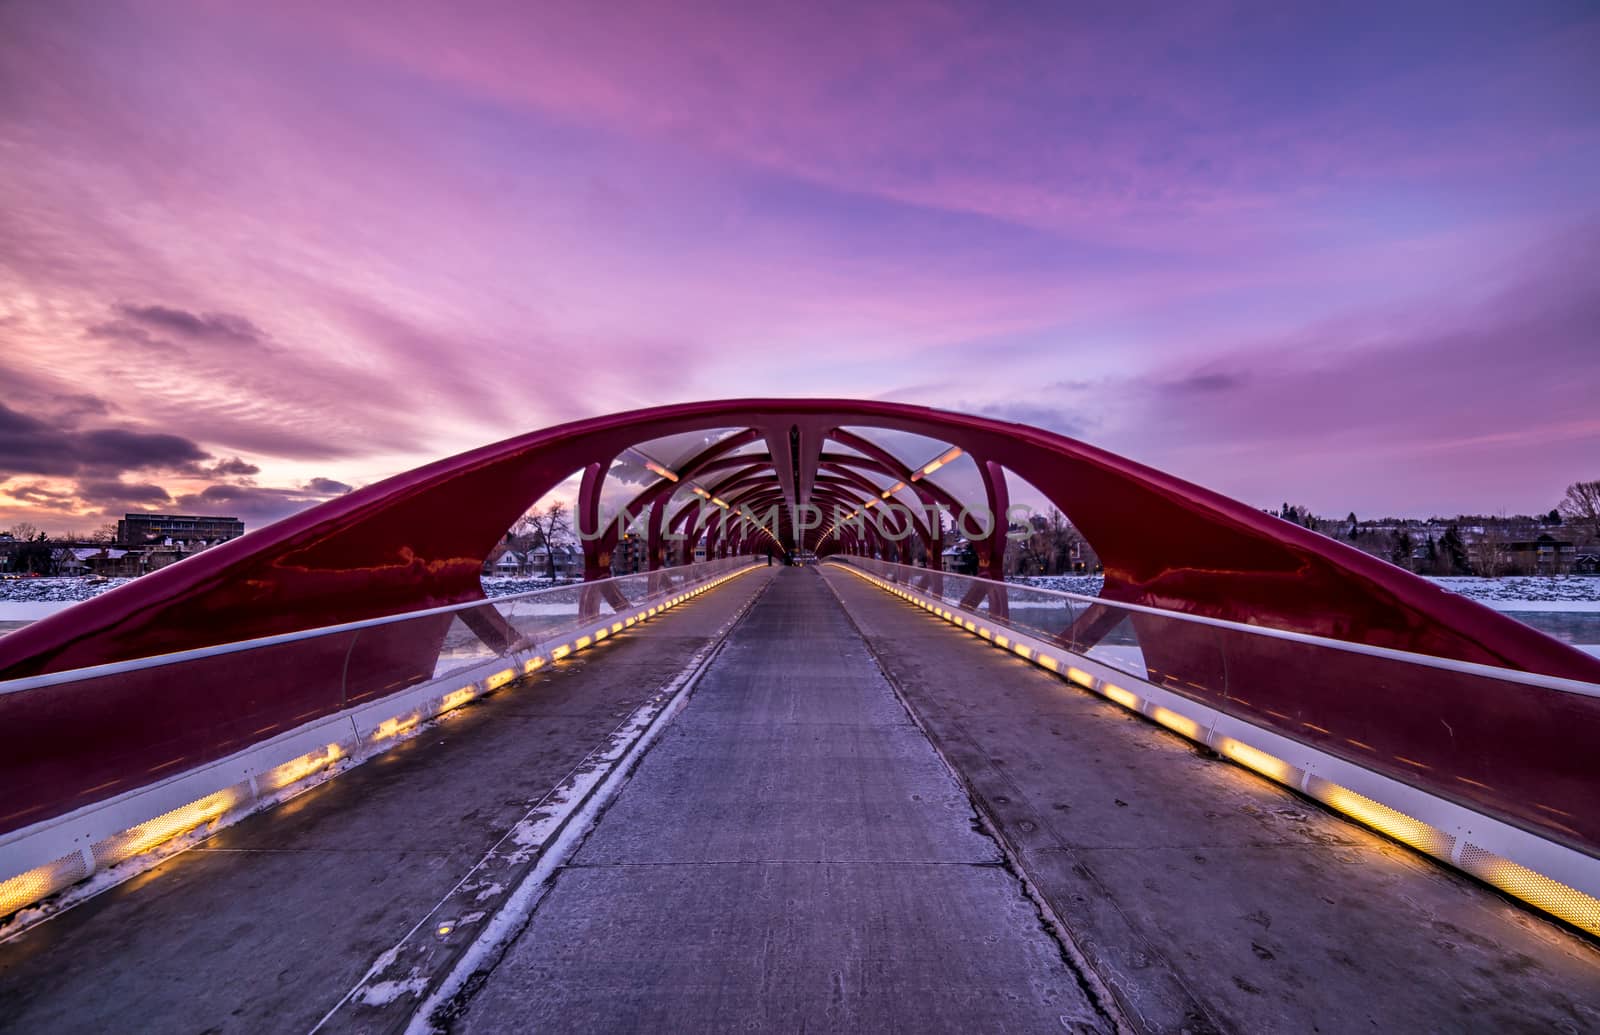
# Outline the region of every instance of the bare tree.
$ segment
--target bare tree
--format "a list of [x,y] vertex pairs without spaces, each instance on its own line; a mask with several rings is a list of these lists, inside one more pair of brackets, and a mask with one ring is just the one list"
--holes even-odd
[[1580,529],[1590,541],[1600,541],[1600,480],[1576,482],[1568,486],[1564,496],[1557,509],[1565,520]]
[[11,526],[9,530],[15,540],[25,542],[37,539],[42,531],[35,525],[29,522],[19,522]]
[[1512,557],[1510,546],[1512,539],[1511,532],[1503,520],[1486,522],[1482,534],[1472,546],[1472,565],[1476,574],[1484,577],[1497,578],[1511,573]]
[[113,523],[107,523],[96,529],[89,537],[89,541],[105,544],[115,542],[117,533],[117,525]]
[[556,580],[555,553],[557,548],[568,546],[572,543],[572,531],[570,519],[565,503],[558,500],[550,503],[542,511],[536,507],[527,512],[514,526],[514,531],[519,535],[528,536],[534,546],[543,546],[546,552],[547,576],[552,581]]
[[1050,566],[1054,575],[1072,572],[1074,551],[1081,539],[1076,530],[1057,508],[1051,507],[1046,516],[1050,557]]

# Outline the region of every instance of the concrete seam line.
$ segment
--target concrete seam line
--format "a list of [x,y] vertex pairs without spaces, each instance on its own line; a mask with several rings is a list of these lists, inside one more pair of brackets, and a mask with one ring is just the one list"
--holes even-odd
[[[565,774],[558,783],[527,810],[519,821],[511,826],[445,894],[388,950],[381,954],[361,977],[309,1031],[315,1033],[330,1023],[345,1006],[395,962],[401,950],[438,912],[522,827],[536,813],[552,807],[552,800],[564,789],[576,784],[575,777],[595,760],[605,761],[604,754],[616,748],[617,737],[646,712],[651,723],[671,704],[670,700],[652,704],[665,694],[670,696],[687,671],[693,668],[697,659],[712,646],[707,644],[693,655],[684,670],[616,725],[597,746],[592,749]],[[555,808],[566,805],[566,813],[556,812],[561,818],[544,843],[553,844],[568,821],[588,799],[601,781],[597,781],[568,802],[555,804]]]
[[818,573],[832,592],[847,620],[860,638],[881,674],[910,720],[924,737],[951,777],[966,795],[980,825],[1001,853],[1007,868],[1017,880],[1025,896],[1033,904],[1047,933],[1057,945],[1064,963],[1087,994],[1096,1010],[1112,1024],[1118,1035],[1134,1035],[1137,1029],[1130,1023],[1115,996],[1078,946],[1070,930],[1032,880],[970,783],[950,760],[929,731],[872,643],[859,626],[839,590],[828,577]]
[[660,733],[687,703],[696,684],[721,651],[734,629],[741,623],[771,584],[770,578],[717,633],[714,642],[702,648],[678,676],[676,690],[641,735],[567,819],[534,866],[435,990],[418,1006],[406,1028],[407,1035],[434,1035],[446,1029],[434,1021],[434,1016],[468,990],[476,973],[491,974],[513,942],[523,933],[561,868],[578,850],[628,781]]

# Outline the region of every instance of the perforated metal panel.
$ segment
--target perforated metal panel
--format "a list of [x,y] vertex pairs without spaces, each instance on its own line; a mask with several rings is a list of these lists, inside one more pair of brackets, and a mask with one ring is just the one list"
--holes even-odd
[[105,868],[148,851],[175,836],[221,818],[239,806],[248,804],[254,799],[248,782],[234,785],[97,842],[91,847],[97,866]]
[[1576,890],[1469,842],[1462,847],[1459,863],[1461,868],[1488,883],[1591,933],[1600,934],[1600,900]]
[[1446,861],[1450,860],[1456,844],[1456,837],[1430,825],[1325,779],[1313,778],[1308,789],[1313,796],[1357,820],[1405,844]]
[[4,917],[24,907],[89,876],[89,869],[82,854],[74,852],[61,858],[0,882],[0,917]]

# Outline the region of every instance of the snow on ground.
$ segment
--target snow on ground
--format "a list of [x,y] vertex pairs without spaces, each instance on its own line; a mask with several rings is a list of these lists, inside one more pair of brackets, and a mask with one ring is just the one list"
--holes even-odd
[[[1514,576],[1495,579],[1474,577],[1441,577],[1430,581],[1502,612],[1600,613],[1600,576],[1559,576]],[[85,600],[130,581],[125,578],[94,582],[81,578],[0,579],[0,623],[25,623],[39,620],[79,601]],[[1098,595],[1104,582],[1100,575],[1061,575],[1053,576],[1012,577],[1011,583],[1090,596]],[[571,584],[567,579],[553,583],[543,577],[489,576],[482,580],[486,595],[495,598]]]
[[[1441,587],[1502,611],[1582,612],[1600,612],[1600,576],[1556,575],[1552,576],[1511,576],[1499,578],[1465,577],[1437,577],[1428,579]],[[1093,596],[1099,594],[1103,581],[1099,575],[1013,577],[1007,581],[1021,585]]]
[[1551,576],[1519,576],[1499,578],[1465,577],[1440,577],[1429,579],[1442,587],[1501,611],[1600,611],[1600,576],[1555,575]]
[[[133,580],[125,578],[117,578],[96,582],[83,578],[0,578],[0,623],[22,623],[40,620],[75,603],[89,599]],[[574,580],[558,580],[554,583],[542,577],[490,576],[482,579],[485,595],[495,598],[571,584]]]
[[1016,584],[1061,592],[1066,592],[1089,596],[1098,596],[1103,585],[1103,577],[1098,575],[1056,575],[1054,576],[1013,576],[1006,581]]
[[581,581],[577,579],[559,579],[552,581],[544,577],[506,576],[484,576],[481,581],[486,596],[493,598],[529,592],[572,584]]
[[97,583],[85,578],[74,577],[70,578],[0,578],[0,602],[13,603],[37,602],[68,603],[86,600],[132,580],[124,578],[110,579]]

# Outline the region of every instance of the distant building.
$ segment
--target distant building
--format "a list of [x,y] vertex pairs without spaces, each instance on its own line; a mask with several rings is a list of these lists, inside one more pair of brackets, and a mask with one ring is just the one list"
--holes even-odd
[[1577,555],[1576,545],[1571,542],[1557,540],[1547,534],[1541,534],[1536,540],[1512,542],[1508,546],[1512,571],[1519,574],[1535,574],[1544,575],[1565,573],[1572,567]]
[[233,517],[200,516],[130,513],[117,523],[117,542],[126,545],[142,545],[169,539],[187,541],[221,542],[242,536],[245,531],[243,521]]
[[632,574],[648,569],[647,550],[646,542],[636,533],[627,533],[619,539],[614,549],[612,559],[612,575]]

